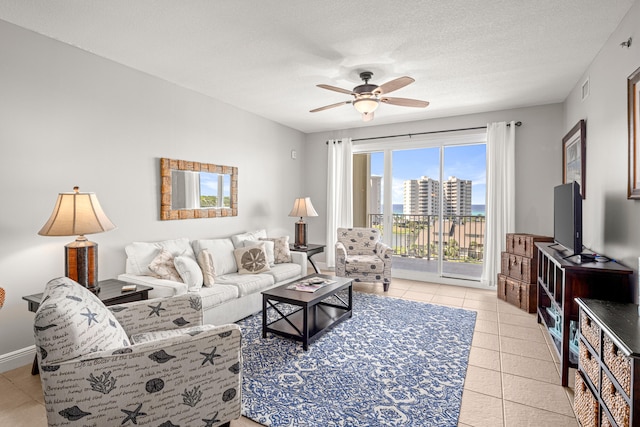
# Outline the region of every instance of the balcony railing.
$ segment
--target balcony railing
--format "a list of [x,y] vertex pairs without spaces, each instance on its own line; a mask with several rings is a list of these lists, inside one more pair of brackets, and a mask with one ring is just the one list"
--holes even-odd
[[[470,216],[448,215],[443,217],[441,226],[438,215],[417,215],[393,214],[393,220],[391,244],[395,255],[404,256],[434,260],[439,258],[441,246],[444,261],[452,261],[472,263],[482,263],[485,233],[485,216]],[[382,229],[383,219],[383,214],[369,214],[369,226]]]

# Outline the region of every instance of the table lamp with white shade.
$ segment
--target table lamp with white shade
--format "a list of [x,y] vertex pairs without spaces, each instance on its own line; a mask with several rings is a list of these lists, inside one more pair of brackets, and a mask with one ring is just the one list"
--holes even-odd
[[319,215],[315,210],[311,202],[310,197],[302,197],[295,200],[293,208],[289,214],[292,217],[300,217],[300,221],[296,222],[294,247],[299,248],[305,248],[307,245],[307,224],[304,222],[303,217],[314,217]]
[[95,293],[99,292],[97,267],[98,261],[97,244],[88,240],[84,235],[99,233],[114,229],[115,225],[111,222],[101,208],[95,193],[79,193],[79,187],[74,187],[74,193],[59,193],[58,198],[50,218],[37,234],[45,236],[78,236],[76,240],[65,246],[65,275]]

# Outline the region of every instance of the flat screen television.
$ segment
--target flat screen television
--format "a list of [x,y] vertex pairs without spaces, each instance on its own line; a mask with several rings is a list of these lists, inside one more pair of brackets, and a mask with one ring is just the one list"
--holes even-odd
[[580,185],[575,182],[556,186],[554,190],[554,242],[564,247],[569,252],[566,256],[570,256],[582,253],[582,197],[580,193]]

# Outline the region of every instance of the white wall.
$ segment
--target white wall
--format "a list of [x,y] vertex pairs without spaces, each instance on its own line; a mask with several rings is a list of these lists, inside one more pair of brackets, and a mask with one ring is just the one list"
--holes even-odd
[[[336,139],[350,137],[355,139],[382,136],[484,126],[491,122],[517,120],[523,123],[516,131],[516,230],[522,232],[553,235],[553,187],[561,183],[561,170],[562,104],[554,104],[534,107],[405,123],[357,128],[339,131],[316,133],[307,135],[307,154],[305,168],[307,175],[314,178],[307,181],[306,189],[319,213],[326,211],[326,198],[327,150],[325,142],[329,139]],[[325,217],[307,218],[310,242],[324,242],[326,231]]]
[[[567,132],[581,119],[585,119],[587,124],[586,141],[586,198],[583,204],[583,225],[584,245],[596,251],[617,259],[629,267],[636,269],[640,252],[640,201],[627,200],[628,154],[627,115],[627,77],[640,66],[640,2],[635,3],[579,81],[565,102],[563,132]],[[585,100],[581,101],[581,86],[588,77],[590,82],[590,94]],[[620,47],[620,43],[633,36],[631,48]]]
[[[48,280],[64,274],[64,244],[74,241],[74,237],[43,237],[36,234],[50,215],[58,192],[71,191],[75,184],[82,190],[96,193],[106,213],[119,228],[89,237],[99,245],[99,277],[103,279],[115,277],[124,271],[124,246],[133,241],[149,241],[180,237],[216,237],[263,227],[276,235],[293,234],[294,219],[287,216],[294,199],[300,196],[304,183],[301,160],[291,160],[290,149],[298,150],[298,159],[304,158],[304,134],[177,86],[7,23],[0,20],[0,285],[7,290],[7,300],[0,312],[0,370],[11,368],[10,363],[2,366],[2,356],[33,345],[33,316],[22,296],[41,292]],[[159,221],[159,157],[166,157],[235,166],[239,168],[239,217],[174,221]]]

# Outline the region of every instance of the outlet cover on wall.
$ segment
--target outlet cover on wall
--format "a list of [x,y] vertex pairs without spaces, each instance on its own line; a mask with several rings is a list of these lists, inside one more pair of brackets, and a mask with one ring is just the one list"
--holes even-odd
[[296,150],[291,150],[291,159],[295,159],[297,158],[297,154]]

